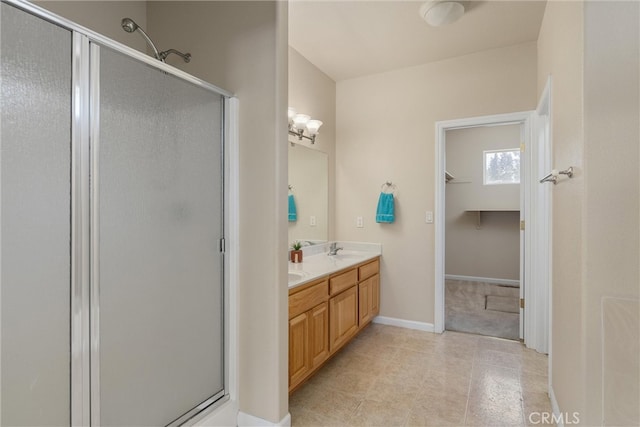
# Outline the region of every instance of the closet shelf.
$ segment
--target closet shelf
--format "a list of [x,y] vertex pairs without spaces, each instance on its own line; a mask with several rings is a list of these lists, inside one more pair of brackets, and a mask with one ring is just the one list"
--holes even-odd
[[482,213],[491,212],[520,212],[520,209],[506,208],[475,208],[473,209],[466,209],[465,212],[470,213],[475,213],[477,216],[477,223],[476,228],[481,230],[482,226]]

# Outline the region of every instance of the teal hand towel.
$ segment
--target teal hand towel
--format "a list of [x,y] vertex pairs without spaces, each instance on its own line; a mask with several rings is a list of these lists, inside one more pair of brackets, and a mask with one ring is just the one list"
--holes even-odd
[[394,197],[393,193],[381,193],[379,199],[376,214],[376,223],[393,223],[395,219],[394,206]]
[[288,197],[288,221],[291,222],[296,222],[297,220],[297,211],[295,202],[293,194],[289,194]]

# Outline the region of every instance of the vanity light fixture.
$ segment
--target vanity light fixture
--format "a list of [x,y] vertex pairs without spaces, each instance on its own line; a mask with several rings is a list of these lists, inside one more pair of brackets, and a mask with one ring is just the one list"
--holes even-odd
[[[314,145],[316,136],[319,132],[319,129],[323,123],[322,121],[313,119],[308,115],[303,114],[299,114],[292,108],[288,108],[288,134],[295,136],[300,140],[304,138],[310,140]],[[308,135],[303,134],[306,129]]]
[[429,0],[420,7],[419,12],[420,16],[430,25],[435,27],[453,23],[462,17],[465,10],[464,6],[461,2],[455,1]]

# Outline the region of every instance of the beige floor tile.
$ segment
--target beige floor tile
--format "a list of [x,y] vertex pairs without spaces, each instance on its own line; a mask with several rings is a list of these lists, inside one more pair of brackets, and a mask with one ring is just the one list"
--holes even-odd
[[463,373],[453,370],[430,370],[425,376],[422,384],[424,388],[434,392],[443,393],[455,393],[458,395],[465,396],[465,402],[469,392],[471,377],[470,373]]
[[520,379],[520,384],[524,395],[528,392],[533,393],[539,392],[544,393],[548,393],[548,382],[547,375],[543,375],[535,374],[528,372],[521,372]]
[[371,354],[366,354],[351,352],[344,365],[344,368],[350,371],[365,373],[365,374],[378,373],[384,370],[386,366],[393,362],[391,360],[375,356],[375,353]]
[[353,414],[361,403],[362,399],[340,391],[330,390],[322,390],[310,401],[304,404],[302,408],[339,420],[346,420]]
[[426,369],[409,369],[405,366],[395,363],[391,363],[386,367],[384,371],[377,374],[378,379],[384,379],[390,382],[394,382],[411,386],[420,386],[426,374]]
[[529,373],[540,375],[548,375],[548,356],[544,354],[538,353],[535,350],[528,349],[522,353],[522,371]]
[[516,369],[520,370],[521,364],[521,356],[518,354],[478,347],[475,356],[475,360],[480,362],[486,364]]
[[373,355],[378,358],[388,360],[393,359],[399,348],[390,345],[381,344],[379,339],[371,338],[362,340],[356,339],[343,350],[355,353],[367,355]]
[[505,339],[490,337],[480,337],[478,341],[478,348],[500,351],[515,354],[522,354],[526,349],[524,345],[518,341],[514,341]]
[[420,384],[408,384],[404,382],[399,382],[384,376],[378,378],[365,396],[365,400],[376,401],[384,405],[388,405],[399,409],[410,410],[414,403],[421,386]]
[[376,324],[372,324],[360,333],[356,339],[346,346],[303,386],[289,397],[293,426],[345,426],[354,425],[383,426],[476,425],[483,426],[506,425],[528,425],[528,415],[551,410],[547,394],[547,356],[525,348],[521,343],[448,331],[442,335]]
[[331,388],[336,391],[340,391],[355,397],[363,398],[369,390],[377,378],[378,374],[374,373],[358,372],[349,371],[334,377]]
[[407,421],[409,413],[408,409],[395,407],[391,405],[372,400],[364,400],[353,415],[348,421],[351,426],[378,426],[385,427],[404,426]]
[[471,357],[462,359],[446,352],[440,352],[430,355],[428,362],[428,371],[451,371],[466,375],[471,375],[474,359]]
[[404,341],[398,345],[400,348],[418,352],[427,353],[432,354],[435,350],[436,340],[431,333],[424,333],[419,334],[415,334],[405,337]]
[[322,391],[318,386],[314,377],[301,386],[289,396],[289,408],[301,408],[308,404],[321,395]]
[[411,409],[407,423],[408,426],[460,426],[464,424],[466,408],[466,394],[460,395],[453,393],[439,393],[435,392],[431,393],[424,392],[418,396],[412,409]]
[[539,425],[543,415],[541,414],[552,414],[552,409],[549,397],[546,392],[538,392],[536,393],[531,393],[523,394],[523,406],[525,421],[526,425]]
[[524,419],[522,407],[517,405],[511,406],[504,406],[500,404],[492,404],[485,402],[474,402],[470,401],[467,410],[465,425],[472,426],[524,426]]
[[434,346],[433,355],[435,357],[439,357],[460,359],[470,361],[474,359],[476,349],[476,345],[472,343],[467,343],[457,340],[452,341],[443,341],[439,342]]
[[524,419],[521,389],[517,370],[478,363],[474,365],[467,409],[466,425],[523,425]]
[[440,342],[456,344],[462,344],[470,347],[474,347],[478,345],[481,336],[466,333],[451,331],[445,331],[442,335],[442,340],[439,340]]
[[403,349],[397,352],[393,359],[392,358],[391,364],[396,364],[404,367],[410,370],[425,370],[427,369],[430,358],[428,354],[421,352],[407,349]]
[[291,417],[291,423],[292,427],[307,427],[340,426],[345,425],[342,421],[323,414],[319,414],[315,412],[305,409],[290,409]]

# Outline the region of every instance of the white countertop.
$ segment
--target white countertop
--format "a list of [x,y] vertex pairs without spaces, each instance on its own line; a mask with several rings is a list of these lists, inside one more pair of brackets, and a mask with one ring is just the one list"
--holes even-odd
[[303,262],[299,263],[293,263],[289,261],[288,266],[289,277],[288,284],[289,289],[296,287],[322,277],[375,258],[381,255],[382,251],[381,244],[373,243],[343,242],[338,241],[337,246],[345,249],[339,251],[337,255],[333,256],[328,256],[330,243],[326,243],[303,247]]

